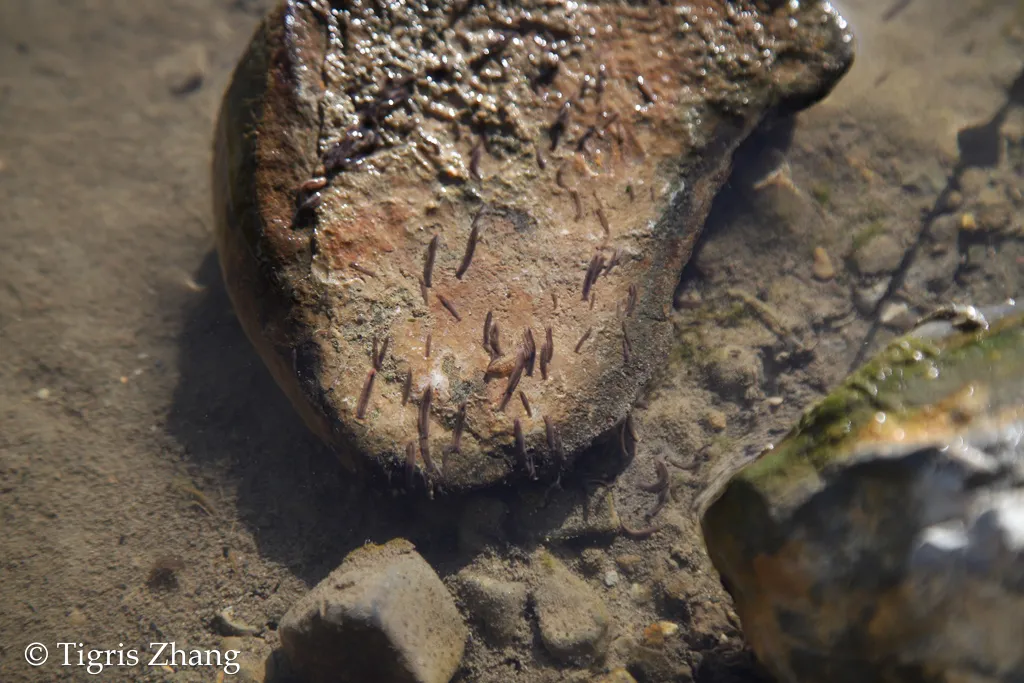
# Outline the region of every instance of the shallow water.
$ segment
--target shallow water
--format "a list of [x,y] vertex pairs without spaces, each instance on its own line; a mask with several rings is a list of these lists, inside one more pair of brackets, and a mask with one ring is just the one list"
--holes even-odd
[[[594,586],[610,608],[617,636],[609,662],[657,618],[684,625],[665,651],[701,681],[757,679],[725,597],[705,560],[690,507],[717,472],[779,435],[811,400],[840,379],[859,355],[891,338],[908,319],[950,300],[990,303],[1022,294],[1024,174],[1024,108],[1007,100],[1024,66],[1024,4],[1016,0],[849,0],[839,4],[858,34],[858,57],[852,72],[826,101],[800,116],[787,149],[772,141],[749,151],[713,211],[704,243],[677,296],[677,348],[637,419],[644,440],[636,458],[610,489],[619,517],[638,527],[655,498],[637,487],[655,480],[654,454],[673,461],[672,500],[658,515],[667,528],[641,541],[576,522],[580,500],[606,495],[585,484],[603,472],[589,473],[552,506],[537,506],[545,491],[498,491],[459,501],[421,501],[368,489],[351,479],[302,425],[255,355],[233,316],[213,254],[209,184],[210,141],[216,109],[232,68],[268,3],[251,0],[5,0],[0,3],[0,568],[0,681],[87,680],[84,667],[61,666],[58,642],[83,643],[83,648],[126,649],[171,639],[190,648],[225,648],[210,620],[227,606],[262,634],[239,645],[250,671],[261,670],[277,643],[275,626],[288,607],[359,545],[406,535],[444,578],[471,564],[514,575],[524,566],[525,551],[543,543]],[[456,681],[586,680],[528,644],[497,652],[474,639]],[[174,673],[140,665],[108,669],[110,680],[213,681],[217,668],[184,666]],[[481,505],[505,511],[484,554],[465,541]],[[873,245],[906,254],[888,291],[863,271],[893,269],[891,254],[865,253]],[[639,555],[641,569],[611,588],[602,578],[623,555]],[[22,653],[34,641],[50,647],[50,663],[30,669]],[[814,247],[826,250],[834,277],[814,278]],[[154,584],[152,571],[167,566],[175,577],[171,585]],[[685,599],[663,595],[685,578]],[[543,540],[576,524],[567,542]],[[768,305],[764,310],[745,304],[744,294]]]

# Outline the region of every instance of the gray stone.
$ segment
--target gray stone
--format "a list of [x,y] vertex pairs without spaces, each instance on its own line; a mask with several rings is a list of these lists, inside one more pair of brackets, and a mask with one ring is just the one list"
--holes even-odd
[[756,394],[762,373],[762,365],[759,356],[752,349],[736,345],[726,345],[712,351],[708,356],[704,369],[708,388],[728,400],[736,401],[748,399]]
[[898,241],[891,235],[883,233],[873,237],[857,250],[854,255],[854,264],[857,270],[861,275],[872,276],[894,272],[899,266],[903,258],[904,250]]
[[984,310],[987,328],[976,319],[932,320],[892,343],[806,414],[788,437],[734,475],[702,516],[708,552],[733,597],[751,648],[781,683],[915,680],[920,683],[1016,681],[1024,669],[1024,309],[1008,305]]
[[865,315],[869,315],[873,313],[876,307],[886,293],[890,279],[886,278],[867,287],[860,288],[855,291],[853,297],[854,304],[858,311]]
[[570,572],[560,561],[544,549],[540,549],[533,556],[531,562],[536,571],[537,581],[533,594],[542,642],[550,654],[563,663],[585,664],[600,660],[607,650],[610,621],[609,613],[599,595],[590,586]]
[[396,539],[382,546],[367,545],[350,553],[339,567],[291,608],[281,621],[279,632],[284,650],[295,669],[313,683],[363,683],[370,680],[379,683],[448,683],[461,661],[468,632],[450,594],[434,571],[406,539]]
[[528,596],[528,589],[524,584],[499,580],[487,576],[469,569],[459,572],[456,578],[456,589],[463,604],[476,623],[480,624],[485,637],[497,646],[504,646],[516,642],[526,642],[530,634],[525,612]]

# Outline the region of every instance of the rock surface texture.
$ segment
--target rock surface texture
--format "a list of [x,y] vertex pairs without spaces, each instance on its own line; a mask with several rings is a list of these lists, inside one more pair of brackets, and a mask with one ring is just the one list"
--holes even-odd
[[1007,304],[978,314],[972,309],[953,310],[945,319],[928,322],[891,344],[809,412],[783,442],[733,476],[702,519],[710,555],[735,601],[749,643],[781,682],[835,681],[1008,682],[1024,678],[1024,310]]
[[621,424],[639,391],[666,355],[672,332],[665,312],[716,192],[729,174],[733,151],[760,124],[810,105],[828,93],[852,62],[852,42],[844,21],[826,1],[747,0],[655,3],[553,0],[466,3],[446,0],[392,4],[289,0],[269,14],[237,69],[220,111],[214,168],[218,250],[227,287],[246,332],[308,424],[348,462],[416,486],[425,479],[457,490],[557,469]]
[[282,646],[293,666],[312,682],[448,683],[462,659],[468,631],[449,593],[436,574],[407,540],[397,539],[382,546],[366,546],[349,554],[341,565],[289,610],[280,623]]

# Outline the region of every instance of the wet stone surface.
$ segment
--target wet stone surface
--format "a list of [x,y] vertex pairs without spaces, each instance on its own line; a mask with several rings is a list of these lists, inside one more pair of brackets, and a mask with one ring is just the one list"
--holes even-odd
[[761,122],[803,108],[825,95],[849,67],[853,52],[845,23],[827,3],[704,2],[639,5],[613,2],[433,3],[395,4],[383,13],[373,5],[292,0],[271,13],[255,36],[223,101],[214,166],[219,252],[227,288],[248,335],[309,426],[350,463],[387,475],[393,486],[470,488],[514,477],[543,476],[560,470],[594,441],[615,434],[641,390],[667,355],[673,332],[669,317],[673,289],[700,233],[712,199],[729,172],[733,151]]
[[1022,551],[1021,435],[1024,430],[1024,317],[1019,306],[1004,305],[982,310],[983,318],[970,307],[927,323],[889,345],[809,411],[783,441],[736,474],[704,515],[703,528],[709,554],[733,597],[749,644],[779,681],[905,680],[908,670],[920,681],[951,681],[965,675],[977,681],[1013,681],[1024,669],[1020,648]]

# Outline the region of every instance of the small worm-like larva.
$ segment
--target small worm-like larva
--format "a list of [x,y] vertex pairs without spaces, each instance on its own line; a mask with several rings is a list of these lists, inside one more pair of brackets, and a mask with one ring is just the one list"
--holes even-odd
[[625,423],[620,427],[620,438],[619,443],[621,456],[626,463],[631,462],[635,456],[635,439],[631,445],[627,440],[627,436],[629,431]]
[[547,166],[547,162],[539,145],[535,145],[535,151],[537,163],[540,170],[546,170]]
[[479,236],[479,221],[482,211],[474,219],[471,229],[463,259],[456,273],[457,279],[461,280],[471,263]]
[[328,182],[326,177],[322,176],[318,176],[309,179],[300,185],[297,191],[298,195],[310,194],[308,193],[316,192],[326,187]]
[[440,294],[438,294],[437,297],[440,301],[444,307],[444,308],[448,310],[457,321],[461,321],[461,317],[458,312],[454,306],[447,298]]
[[545,341],[541,348],[540,361],[540,366],[543,379],[548,379],[548,367],[553,356],[553,345],[552,328],[547,326],[545,333]]
[[357,263],[356,261],[350,262],[350,267],[354,270],[360,273],[369,277],[377,277],[377,273],[374,271],[364,267]]
[[596,210],[596,214],[603,229],[606,237],[610,236],[610,225],[606,216],[602,204],[595,194],[595,199],[598,205]]
[[[382,368],[390,342],[390,337],[385,337],[380,349],[379,354],[375,353],[373,364],[376,370],[380,371]],[[376,351],[376,339],[374,345]]]
[[322,200],[322,195],[319,191],[314,193],[304,198],[299,202],[297,204],[293,220],[303,213],[313,211],[319,206]]
[[366,414],[374,383],[376,374],[376,369],[371,368],[367,375],[363,388],[358,401],[356,415],[357,419],[364,419]]
[[573,202],[575,214],[574,215],[574,220],[578,221],[582,219],[584,212],[580,193],[577,190],[573,189],[568,192]]
[[490,346],[495,357],[500,357],[502,354],[500,340],[500,331],[498,323],[494,322],[491,326],[490,331]]
[[509,378],[506,388],[499,406],[499,410],[504,411],[508,403],[515,391],[520,381],[525,365],[526,357],[520,348],[520,352],[517,354],[515,366]]
[[592,327],[586,330],[581,337],[577,343],[574,350],[576,354],[580,353],[581,349],[584,344],[589,338],[592,332]]
[[591,288],[598,276],[604,264],[604,256],[598,252],[592,259],[586,273],[582,291],[582,300],[585,301],[589,298]]
[[536,347],[532,331],[532,329],[528,328],[524,332],[524,350],[526,358],[526,373],[528,376],[532,376],[534,371],[536,356]]
[[557,148],[558,142],[568,123],[571,107],[571,100],[567,100],[560,109],[559,113],[549,129],[549,134],[551,141],[551,145],[550,149],[553,151]]
[[439,236],[435,235],[429,243],[425,259],[423,275],[423,279],[424,285],[429,289],[432,285],[432,274],[439,240]]
[[650,484],[638,484],[638,488],[649,493],[659,493],[665,490],[669,486],[670,480],[669,472],[665,460],[659,457],[655,457],[656,480]]
[[407,404],[411,391],[413,378],[411,369],[406,373],[406,378],[403,385],[402,394],[402,399],[401,403],[403,406]]
[[636,284],[631,284],[628,291],[628,295],[625,313],[627,317],[631,317],[636,307],[638,295]]
[[620,531],[627,536],[634,539],[642,539],[647,538],[660,531],[663,527],[663,525],[651,526],[639,529],[634,529],[628,526],[624,522],[620,522]]
[[551,297],[554,311],[557,312],[558,308],[558,297],[556,292],[552,291],[551,293]]
[[528,399],[525,393],[521,389],[519,393],[520,398],[528,417],[532,418],[533,416],[531,407]]
[[477,180],[481,180],[482,177],[479,170],[479,166],[482,158],[483,146],[482,140],[478,140],[471,151],[469,169],[471,176]]
[[527,453],[524,436],[520,419],[516,418],[514,421],[514,434],[517,452],[521,465],[524,467],[531,478],[536,478],[536,472],[532,457]]
[[555,180],[557,186],[563,189],[569,189],[567,184],[566,184],[564,175],[567,168],[570,162],[567,160],[561,164],[556,172]]
[[486,314],[483,331],[483,346],[486,351],[491,351],[490,338],[491,327],[493,319],[493,313],[490,309]]
[[430,358],[431,354],[432,338],[432,334],[428,333],[425,343],[425,351],[424,353],[426,358]]
[[451,447],[451,451],[457,453],[461,453],[461,439],[464,430],[467,406],[467,402],[463,401],[459,406],[455,421],[453,432],[453,438]]
[[657,96],[650,87],[642,75],[637,77],[637,85],[647,104],[653,103],[657,100]]
[[599,104],[602,100],[608,75],[607,74],[607,66],[602,63],[599,67],[596,86],[597,100]]
[[430,410],[432,398],[432,389],[429,385],[424,391],[421,401],[418,418],[419,441],[421,456],[429,472],[433,473],[437,472],[431,457],[429,442]]

